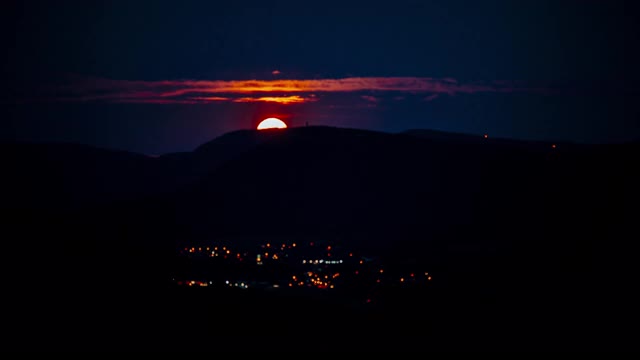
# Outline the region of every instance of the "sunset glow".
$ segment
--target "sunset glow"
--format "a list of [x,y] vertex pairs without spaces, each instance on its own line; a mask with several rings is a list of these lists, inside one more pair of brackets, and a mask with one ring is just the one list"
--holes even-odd
[[[66,85],[57,90],[72,91],[64,98],[55,99],[67,101],[88,101],[140,103],[205,103],[228,102],[244,103],[257,102],[269,102],[287,105],[317,101],[316,93],[340,93],[369,91],[407,93],[428,93],[427,102],[442,94],[453,95],[461,94],[526,92],[537,93],[549,91],[543,88],[518,86],[508,81],[462,82],[452,78],[398,77],[348,77],[343,78],[290,79],[210,80],[201,79],[187,80],[160,80],[156,81],[136,80],[121,80],[96,78]],[[362,100],[377,103],[380,99],[371,95],[362,95]]]
[[314,98],[306,98],[299,96],[295,95],[293,96],[278,96],[256,97],[243,97],[234,99],[233,102],[273,102],[275,103],[286,104],[303,103],[309,101],[314,101]]
[[258,130],[273,129],[282,129],[287,128],[287,125],[282,120],[275,118],[267,118],[260,122],[258,126],[257,127]]

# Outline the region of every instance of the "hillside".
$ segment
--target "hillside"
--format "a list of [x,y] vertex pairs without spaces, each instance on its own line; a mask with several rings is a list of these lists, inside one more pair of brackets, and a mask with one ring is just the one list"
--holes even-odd
[[[537,328],[554,324],[545,334],[556,344],[576,344],[605,335],[604,347],[625,341],[621,332],[596,333],[597,329],[610,328],[613,317],[633,319],[636,297],[627,285],[636,279],[638,176],[634,168],[640,150],[636,144],[590,146],[509,141],[486,141],[455,135],[394,134],[329,127],[304,127],[273,132],[239,131],[215,139],[192,152],[153,157],[71,145],[15,144],[2,146],[10,186],[3,187],[3,270],[11,275],[5,285],[16,309],[43,291],[63,294],[29,313],[30,322],[72,322],[82,329],[136,319],[138,328],[161,339],[208,339],[219,336],[219,327],[208,328],[201,319],[183,315],[183,310],[196,305],[208,322],[223,321],[210,315],[207,304],[219,302],[232,310],[223,319],[235,332],[247,334],[234,315],[250,322],[261,313],[260,304],[293,304],[317,306],[337,323],[346,318],[361,318],[367,326],[357,328],[394,347],[385,325],[406,327],[405,332],[429,318],[433,325],[424,331],[440,340],[431,345],[455,344],[459,330],[449,319],[465,324],[467,344],[486,345],[505,335],[515,343],[527,344],[537,338]],[[176,248],[223,240],[241,249],[270,241],[327,241],[397,265],[410,264],[428,267],[438,279],[432,294],[389,293],[387,308],[378,313],[360,313],[325,300],[256,293],[249,297],[211,293],[201,296],[166,289],[177,267]],[[112,307],[88,320],[74,304],[76,298],[86,299],[84,305],[97,309],[106,298]],[[287,334],[296,335],[298,314],[283,312],[272,318],[290,327]],[[495,324],[485,336],[477,338],[471,330],[483,328],[478,322]],[[265,342],[258,327],[251,332],[256,339]],[[138,331],[132,328],[122,333],[134,339]],[[24,327],[22,318],[15,317],[14,327]],[[231,343],[242,338],[227,334]],[[439,307],[435,317],[428,306]],[[176,334],[175,327],[191,329]]]

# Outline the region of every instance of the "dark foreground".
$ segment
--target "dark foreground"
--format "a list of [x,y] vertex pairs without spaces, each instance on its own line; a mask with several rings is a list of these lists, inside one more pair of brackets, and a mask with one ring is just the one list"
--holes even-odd
[[146,350],[257,352],[278,351],[438,351],[493,350],[632,350],[635,346],[633,323],[635,314],[627,311],[634,308],[633,297],[607,291],[606,286],[595,282],[540,288],[517,284],[512,288],[483,290],[455,289],[435,286],[427,291],[399,291],[383,294],[374,302],[367,304],[339,294],[314,290],[310,293],[281,290],[221,290],[185,287],[147,288],[143,285],[115,288],[69,283],[57,287],[39,288],[34,280],[33,286],[26,285],[16,293],[5,293],[3,324],[6,330],[3,340],[5,350],[34,351],[65,350],[77,351]]
[[[353,130],[310,127],[279,133],[236,132],[215,140],[190,153],[153,158],[74,146],[5,145],[0,153],[8,182],[2,189],[0,270],[2,275],[1,345],[4,350],[54,350],[299,351],[502,350],[637,350],[638,296],[638,207],[637,144],[601,146],[494,141],[489,139],[444,138],[384,134]],[[180,268],[176,250],[195,242],[229,240],[234,248],[252,249],[267,241],[328,241],[355,254],[371,254],[400,265],[407,262],[434,275],[427,287],[411,288],[392,286],[380,289],[371,297],[356,290],[363,285],[356,280],[335,289],[248,289],[177,286],[172,280]],[[228,276],[229,269],[206,268],[214,276]]]

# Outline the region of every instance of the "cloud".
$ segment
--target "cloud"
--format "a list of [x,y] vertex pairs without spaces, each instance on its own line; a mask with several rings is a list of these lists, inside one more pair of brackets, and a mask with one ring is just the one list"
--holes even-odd
[[[378,92],[395,93],[396,98],[410,94],[429,94],[425,100],[433,100],[436,96],[444,94],[452,96],[460,94],[525,92],[539,92],[545,89],[529,88],[508,81],[474,82],[464,83],[451,78],[401,77],[348,77],[333,79],[296,79],[246,80],[163,80],[155,81],[133,80],[118,80],[98,78],[80,80],[55,89],[57,97],[69,101],[135,102],[144,103],[204,103],[225,101],[230,102],[274,102],[284,104],[296,104],[317,100],[316,96],[304,95],[314,93]],[[377,102],[381,97],[362,94],[361,98],[370,102]],[[280,71],[274,69],[273,74]]]
[[282,73],[278,70],[273,70],[272,73],[274,75],[278,75]]
[[254,102],[268,102],[284,104],[291,104],[309,102],[315,101],[318,99],[314,96],[304,97],[297,95],[291,96],[275,96],[253,97],[228,97],[216,96],[192,97],[185,100],[194,103],[223,102],[247,103]]
[[194,97],[190,98],[191,100],[196,101],[209,102],[224,101],[228,101],[232,100],[231,98],[227,97],[214,96],[211,96],[207,97]]
[[424,100],[430,102],[428,101],[432,101],[439,97],[439,94],[432,94],[424,98]]
[[313,97],[306,98],[296,95],[292,96],[279,96],[257,97],[246,97],[236,98],[231,101],[236,102],[271,102],[283,104],[291,104],[308,102],[312,101],[316,101],[317,99]]

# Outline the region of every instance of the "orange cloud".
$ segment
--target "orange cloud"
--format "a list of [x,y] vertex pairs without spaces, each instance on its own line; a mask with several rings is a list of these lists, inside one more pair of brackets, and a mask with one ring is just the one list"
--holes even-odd
[[[157,103],[186,103],[190,102],[203,103],[226,101],[233,102],[271,102],[283,104],[295,104],[316,100],[318,97],[304,94],[317,93],[366,92],[394,92],[402,94],[426,94],[431,100],[437,95],[445,94],[449,95],[494,92],[539,92],[545,90],[516,86],[509,81],[477,82],[464,83],[448,78],[439,79],[420,77],[349,77],[334,79],[283,79],[261,80],[176,80],[142,81],[99,79],[85,79],[56,89],[57,94],[64,93],[67,100],[88,101]],[[364,95],[360,98],[373,103],[379,96]],[[260,96],[248,96],[252,94],[265,94]]]
[[298,95],[291,96],[278,96],[256,97],[237,97],[239,98],[227,97],[214,96],[204,97],[194,97],[188,98],[195,102],[212,102],[227,101],[240,103],[247,102],[272,102],[276,103],[287,104],[302,103],[312,101],[316,101],[317,99],[313,97],[306,98]]
[[289,104],[302,103],[317,100],[314,98],[304,98],[300,96],[295,95],[293,96],[280,96],[258,97],[244,97],[238,98],[231,100],[234,102],[273,102],[283,104]]
[[499,91],[499,87],[479,84],[460,84],[449,81],[429,78],[401,77],[381,77],[355,78],[331,79],[320,79],[298,80],[293,79],[271,80],[233,80],[223,81],[189,80],[183,81],[129,82],[128,85],[147,89],[155,87],[159,91],[159,95],[163,97],[171,97],[194,93],[251,93],[264,92],[268,93],[281,92],[345,92],[368,91],[391,91],[445,93],[452,95],[458,93],[492,92]]

